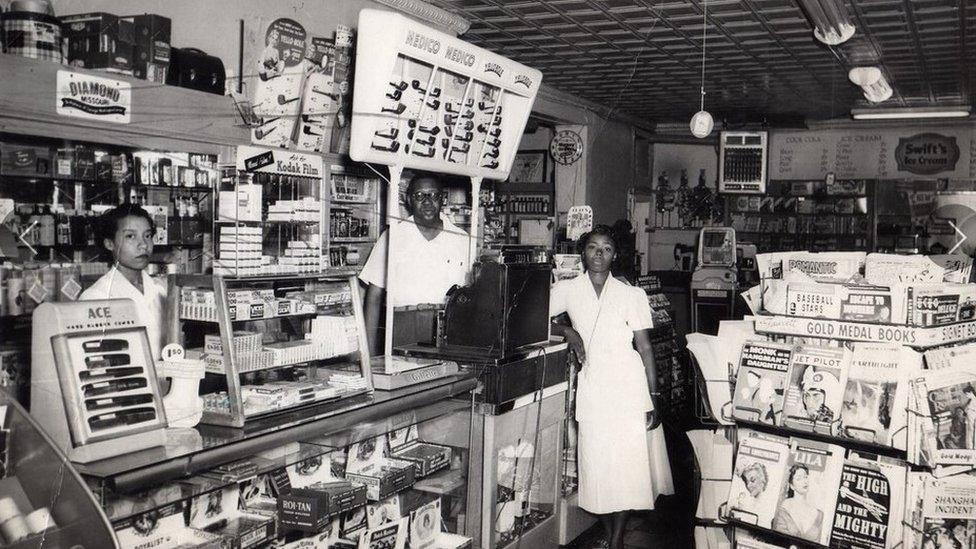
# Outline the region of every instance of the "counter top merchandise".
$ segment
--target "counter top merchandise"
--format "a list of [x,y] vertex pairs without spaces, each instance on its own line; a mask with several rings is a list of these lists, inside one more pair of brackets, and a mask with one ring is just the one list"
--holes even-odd
[[715,527],[733,523],[737,542],[818,547],[921,547],[943,527],[962,548],[975,544],[972,508],[939,505],[940,498],[966,501],[976,497],[976,483],[972,481],[976,452],[962,434],[968,411],[976,405],[976,368],[971,360],[976,344],[972,310],[971,258],[964,256],[888,256],[884,254],[795,252],[757,256],[764,277],[752,303],[757,314],[742,321],[723,322],[718,337],[692,333],[688,344],[699,366],[713,422],[725,426],[692,439],[727,438],[733,444],[719,457],[702,444],[698,456],[703,493],[698,512],[703,536],[715,535]]

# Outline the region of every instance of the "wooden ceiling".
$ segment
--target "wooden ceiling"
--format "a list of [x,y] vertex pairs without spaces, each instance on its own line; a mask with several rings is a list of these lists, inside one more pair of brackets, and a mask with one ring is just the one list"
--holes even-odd
[[[976,70],[969,67],[976,58],[976,2],[969,0],[842,0],[856,29],[853,39],[831,48],[814,39],[812,27],[797,0],[707,0],[704,107],[728,127],[745,124],[765,123],[771,127],[796,126],[811,120],[849,118],[852,108],[869,106],[859,88],[847,79],[851,67],[871,65],[881,68],[895,92],[889,100],[874,105],[888,107],[945,104],[973,104]],[[545,84],[651,123],[685,123],[699,110],[704,0],[551,0],[529,1],[477,0],[427,0],[433,4],[468,19],[472,26],[463,39],[543,71]]]

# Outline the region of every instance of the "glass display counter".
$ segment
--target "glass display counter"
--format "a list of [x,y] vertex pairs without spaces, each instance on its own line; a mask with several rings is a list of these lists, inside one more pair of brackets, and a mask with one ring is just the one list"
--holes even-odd
[[560,492],[563,419],[565,415],[566,383],[560,383],[516,401],[512,408],[502,412],[497,407],[479,406],[472,421],[472,449],[469,470],[470,485],[467,514],[481,518],[470,523],[466,534],[479,541],[481,549],[499,549],[509,546],[540,548],[557,547],[556,530],[556,515]]
[[[381,391],[336,402],[295,409],[240,428],[201,425],[193,429],[167,429],[167,445],[77,467],[105,511],[122,547],[140,547],[155,541],[159,546],[196,545],[215,542],[238,546],[299,543],[311,539],[337,547],[355,547],[363,535],[377,535],[381,525],[405,537],[411,527],[411,516],[425,516],[424,524],[439,524],[429,535],[438,535],[437,547],[465,547],[471,541],[458,534],[466,530],[472,399],[469,394],[477,382],[471,374],[461,374],[395,391]],[[311,526],[289,521],[282,508],[306,496],[320,501]],[[363,469],[364,452],[379,460],[373,473],[355,476]],[[389,466],[401,472],[396,482],[380,481]],[[343,489],[348,497],[330,499],[321,494],[332,494]],[[373,488],[370,474],[378,478]]]
[[560,471],[560,488],[557,521],[557,540],[560,545],[567,545],[596,523],[597,517],[585,511],[578,506],[579,473],[577,459],[578,425],[575,419],[575,396],[578,367],[574,357],[570,355],[569,382],[565,397],[565,407],[566,411],[563,426]]
[[0,391],[0,475],[0,507],[5,518],[0,531],[9,548],[73,547],[95,549],[115,546],[115,538],[104,513],[88,491],[82,479],[68,461],[66,457],[21,406],[4,392]]

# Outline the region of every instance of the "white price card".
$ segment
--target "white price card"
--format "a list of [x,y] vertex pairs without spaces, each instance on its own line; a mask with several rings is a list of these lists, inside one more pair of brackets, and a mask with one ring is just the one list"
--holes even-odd
[[567,216],[567,238],[574,240],[579,238],[588,231],[592,230],[593,224],[593,212],[591,206],[574,206],[569,209]]

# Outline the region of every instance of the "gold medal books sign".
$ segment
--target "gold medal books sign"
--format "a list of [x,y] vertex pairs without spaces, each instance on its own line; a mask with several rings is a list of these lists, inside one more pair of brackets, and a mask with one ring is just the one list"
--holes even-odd
[[128,299],[44,303],[34,311],[32,335],[32,414],[72,461],[85,463],[164,444],[164,430],[167,424],[147,334],[133,302]]

